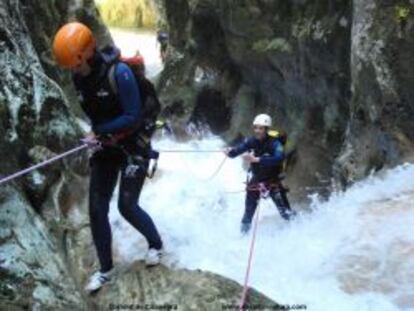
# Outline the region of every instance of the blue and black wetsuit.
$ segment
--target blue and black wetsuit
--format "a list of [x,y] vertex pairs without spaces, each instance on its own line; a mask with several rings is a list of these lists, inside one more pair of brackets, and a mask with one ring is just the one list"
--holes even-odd
[[[254,137],[247,139],[239,145],[229,151],[229,157],[233,158],[247,151],[253,152],[255,156],[261,160],[257,163],[252,163],[250,169],[251,177],[248,183],[245,204],[245,212],[241,222],[244,224],[250,224],[256,210],[260,197],[260,192],[256,190],[249,190],[249,187],[254,187],[261,183],[266,184],[280,183],[280,175],[283,170],[283,163],[285,156],[284,147],[280,140],[267,135],[265,139],[261,140]],[[290,206],[287,196],[286,191],[283,187],[274,188],[269,187],[269,195],[277,207],[281,216],[288,221],[294,213]]]
[[[161,249],[162,245],[160,236],[150,216],[137,204],[146,176],[148,162],[144,160],[139,163],[131,163],[130,155],[136,155],[144,159],[146,154],[136,143],[137,134],[132,131],[139,121],[141,108],[140,93],[134,75],[128,65],[116,62],[120,53],[115,49],[107,49],[96,54],[90,75],[83,77],[78,75],[74,76],[75,85],[82,98],[81,103],[85,112],[90,119],[94,133],[98,135],[118,134],[127,131],[132,133],[119,143],[122,148],[107,146],[93,155],[90,161],[91,169],[89,203],[89,211],[92,234],[100,263],[102,272],[108,271],[112,268],[111,231],[108,217],[110,201],[120,173],[121,175],[118,204],[121,215],[145,237],[151,248]],[[109,68],[115,63],[114,75],[118,90],[116,95],[112,89],[108,77]]]

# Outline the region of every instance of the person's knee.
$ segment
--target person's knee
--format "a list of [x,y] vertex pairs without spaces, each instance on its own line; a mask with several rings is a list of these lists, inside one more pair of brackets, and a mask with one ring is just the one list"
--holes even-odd
[[122,217],[126,218],[127,220],[130,217],[131,213],[131,209],[129,205],[129,202],[127,202],[123,200],[119,200],[118,205],[118,209]]
[[127,193],[123,193],[119,198],[118,204],[118,208],[120,213],[124,218],[129,219],[134,212],[137,208],[137,203],[132,200],[131,199],[129,194]]

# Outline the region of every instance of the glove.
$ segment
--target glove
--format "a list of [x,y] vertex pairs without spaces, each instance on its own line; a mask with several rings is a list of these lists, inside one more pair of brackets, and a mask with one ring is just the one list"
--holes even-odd
[[95,147],[101,145],[101,144],[97,138],[93,136],[88,136],[86,137],[81,139],[81,141],[83,144],[87,144],[90,147]]

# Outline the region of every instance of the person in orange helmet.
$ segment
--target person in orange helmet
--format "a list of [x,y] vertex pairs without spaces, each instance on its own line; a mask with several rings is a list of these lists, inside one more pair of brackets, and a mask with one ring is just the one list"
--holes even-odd
[[62,67],[72,71],[75,86],[81,96],[81,106],[91,121],[94,138],[109,138],[115,144],[106,144],[91,157],[91,170],[89,200],[89,212],[92,235],[100,264],[100,270],[92,275],[85,288],[88,292],[93,292],[99,289],[111,279],[113,268],[111,245],[111,230],[108,216],[110,201],[120,173],[121,174],[118,204],[121,215],[146,238],[149,248],[146,258],[147,265],[155,265],[160,263],[162,252],[162,241],[152,219],[137,203],[146,177],[148,165],[153,152],[151,148],[139,144],[140,131],[145,117],[142,93],[131,69],[127,64],[120,61],[120,51],[113,47],[107,47],[103,49],[98,49],[95,37],[89,27],[77,22],[64,25],[56,34],[53,44],[53,50],[57,63]]

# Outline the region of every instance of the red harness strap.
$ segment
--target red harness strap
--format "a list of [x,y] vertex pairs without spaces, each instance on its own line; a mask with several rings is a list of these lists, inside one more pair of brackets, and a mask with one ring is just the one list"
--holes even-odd
[[115,145],[120,141],[125,139],[132,135],[135,131],[136,130],[126,130],[124,131],[109,135],[110,136],[105,137],[102,139],[101,140],[102,145],[106,146],[110,146]]
[[262,198],[266,198],[269,196],[270,192],[274,192],[274,191],[278,192],[284,190],[289,190],[283,186],[281,182],[275,182],[271,183],[265,182],[258,182],[260,183],[251,184],[247,184],[246,189],[246,191],[258,192],[260,193]]

